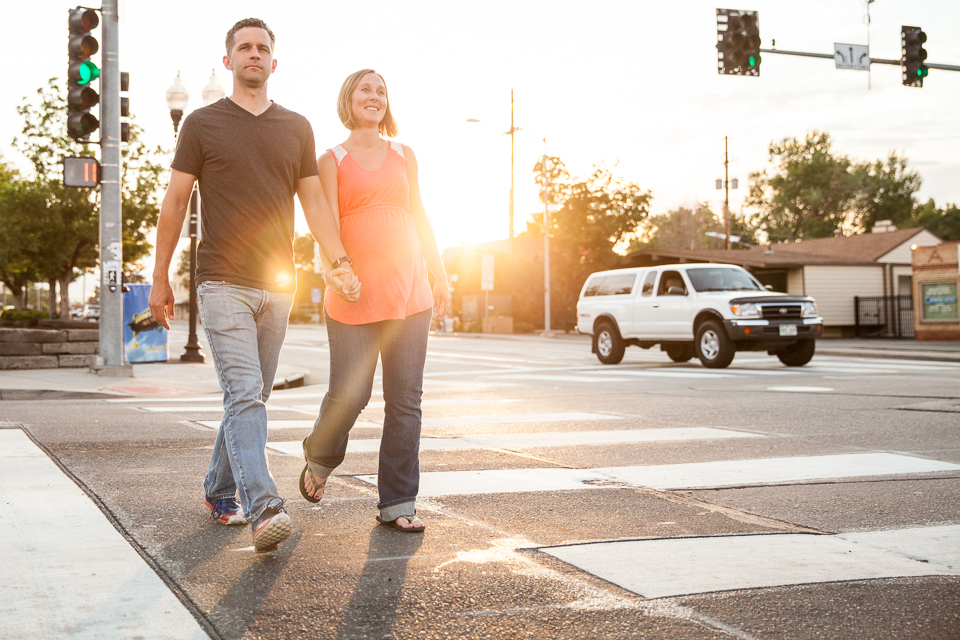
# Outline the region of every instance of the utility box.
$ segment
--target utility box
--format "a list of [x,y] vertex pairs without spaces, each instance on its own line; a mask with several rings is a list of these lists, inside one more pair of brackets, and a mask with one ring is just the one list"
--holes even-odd
[[960,290],[960,242],[945,242],[938,245],[914,248],[912,252],[914,315],[916,340],[927,340],[960,341],[960,307],[958,307],[958,290]]
[[168,339],[167,330],[154,319],[150,311],[148,303],[151,284],[126,284],[124,288],[122,300],[123,304],[123,329],[124,357],[128,363],[163,362],[169,359]]
[[513,334],[513,317],[491,316],[482,318],[482,332],[494,334]]

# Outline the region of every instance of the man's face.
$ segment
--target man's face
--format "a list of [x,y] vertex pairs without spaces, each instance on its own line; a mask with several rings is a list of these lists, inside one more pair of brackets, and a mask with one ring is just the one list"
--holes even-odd
[[255,27],[244,27],[236,32],[234,38],[234,44],[230,55],[223,58],[224,66],[233,72],[234,78],[243,85],[253,88],[259,88],[265,84],[276,67],[269,35],[266,30]]

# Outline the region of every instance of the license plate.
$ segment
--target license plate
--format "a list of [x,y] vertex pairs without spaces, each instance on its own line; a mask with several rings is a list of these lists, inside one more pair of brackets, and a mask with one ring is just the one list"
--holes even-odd
[[779,336],[797,336],[797,326],[790,324],[784,324],[779,326]]

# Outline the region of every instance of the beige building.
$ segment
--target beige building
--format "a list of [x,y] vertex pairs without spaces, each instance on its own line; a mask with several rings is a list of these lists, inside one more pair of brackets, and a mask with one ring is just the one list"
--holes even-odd
[[[815,239],[791,243],[755,246],[747,250],[641,250],[628,255],[629,267],[690,262],[709,262],[737,264],[751,271],[761,282],[777,291],[814,297],[824,321],[824,335],[834,337],[855,335],[858,325],[855,298],[874,298],[912,295],[912,248],[940,244],[940,238],[921,228],[896,230],[892,225],[880,223],[871,233]],[[876,314],[883,316],[888,312],[882,304],[896,304],[889,301],[878,303]],[[876,326],[891,327],[885,322]]]

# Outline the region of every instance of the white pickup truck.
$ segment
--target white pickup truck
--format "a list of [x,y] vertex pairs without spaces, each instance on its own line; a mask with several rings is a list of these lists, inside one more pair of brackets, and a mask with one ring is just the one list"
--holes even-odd
[[646,268],[630,268],[593,273],[584,283],[577,306],[577,332],[593,335],[593,351],[603,364],[617,364],[622,360],[626,346],[639,346],[646,349],[658,344],[674,362],[685,362],[696,356],[708,368],[725,368],[731,363],[737,351],[766,351],[788,366],[803,366],[814,356],[816,338],[822,335],[822,321],[813,298],[771,292],[744,269],[734,265],[705,263],[664,265]]

